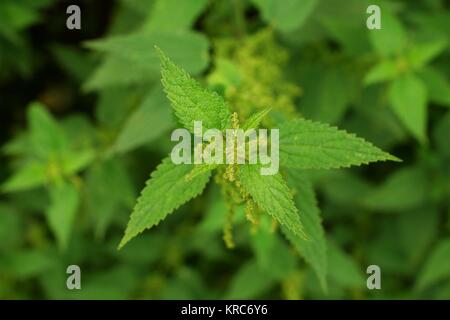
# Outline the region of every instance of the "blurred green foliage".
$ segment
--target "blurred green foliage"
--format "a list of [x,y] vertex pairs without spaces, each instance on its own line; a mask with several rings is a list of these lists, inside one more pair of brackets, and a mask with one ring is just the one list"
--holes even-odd
[[[0,84],[2,161],[0,199],[0,297],[10,299],[156,299],[177,298],[374,299],[409,298],[450,299],[450,32],[450,7],[445,0],[396,1],[336,0],[230,0],[151,0],[81,1],[82,31],[65,29],[67,1],[47,0],[1,0],[0,5]],[[404,160],[400,163],[390,162],[339,170],[302,170],[289,173],[290,185],[295,187],[295,202],[300,211],[311,212],[311,226],[324,226],[310,242],[292,244],[271,219],[249,216],[243,204],[232,205],[221,195],[220,183],[209,184],[203,195],[186,204],[154,228],[141,234],[119,251],[118,246],[137,197],[149,175],[171,149],[170,131],[178,125],[160,84],[160,63],[153,45],[158,45],[167,55],[206,86],[223,95],[243,118],[269,107],[273,109],[262,125],[269,127],[287,117],[301,116],[347,129]],[[82,269],[82,291],[66,289],[66,268],[74,263]],[[372,264],[381,266],[382,290],[366,289],[366,267]],[[369,3],[381,6],[382,30],[366,29],[367,9]],[[259,224],[248,223],[252,218],[260,218]],[[226,242],[233,241],[234,249],[227,249]]]

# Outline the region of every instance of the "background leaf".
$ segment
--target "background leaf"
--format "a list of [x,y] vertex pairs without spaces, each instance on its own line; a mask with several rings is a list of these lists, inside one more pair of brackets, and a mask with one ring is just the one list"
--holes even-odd
[[376,189],[369,193],[366,197],[362,199],[362,203],[370,209],[389,212],[395,212],[413,209],[425,204],[429,198],[428,197],[428,190],[429,190],[427,174],[419,168],[412,167],[410,168],[404,168],[398,171],[397,171]]
[[420,274],[416,284],[418,289],[423,289],[437,283],[439,281],[444,279],[450,275],[450,268],[448,262],[450,258],[450,239],[444,239],[439,242],[431,252],[429,257]]
[[293,30],[301,27],[319,2],[316,0],[287,0],[282,3],[274,0],[252,0],[261,11],[264,18],[268,23],[272,23],[275,27],[284,32]]
[[207,66],[208,60],[208,43],[206,38],[202,35],[192,32],[191,31],[173,33],[169,32],[145,33],[136,33],[124,36],[117,36],[105,39],[87,42],[87,46],[94,49],[108,54],[108,58],[103,63],[94,73],[86,84],[86,88],[91,89],[95,89],[112,86],[112,85],[136,83],[142,81],[154,81],[158,79],[160,65],[158,55],[154,48],[155,44],[161,48],[178,64],[191,73],[196,74],[200,72]]
[[51,116],[43,105],[38,103],[30,105],[28,112],[28,120],[30,128],[30,137],[33,149],[37,156],[43,159],[47,159],[56,156],[61,156],[66,150],[68,146],[68,142],[64,132],[55,119]]
[[308,241],[298,236],[287,230],[283,230],[287,237],[305,259],[312,267],[316,273],[323,290],[327,292],[327,271],[328,267],[327,256],[327,247],[324,230],[321,221],[320,212],[311,182],[305,177],[303,172],[296,170],[289,170],[289,180],[295,188],[296,192],[294,195],[294,199],[299,211],[303,214],[302,219],[306,233],[309,237]]
[[395,113],[409,131],[422,143],[426,141],[426,133],[428,114],[426,107],[427,105],[427,98],[426,89],[422,81],[411,73],[395,80],[392,84],[389,91],[389,97],[391,105]]
[[79,204],[79,193],[76,187],[71,182],[61,181],[54,184],[49,187],[50,199],[50,205],[46,212],[49,225],[55,236],[61,249],[66,249],[74,222],[75,222],[75,217]]
[[407,35],[405,30],[400,20],[385,7],[381,5],[381,29],[377,30],[368,30],[369,38],[373,46],[378,53],[382,56],[391,56],[399,53],[403,49],[406,44],[407,39]]
[[[176,31],[189,29],[195,20],[205,8],[208,2],[207,0],[187,0],[182,2],[174,0],[156,0],[150,18],[147,20],[142,29],[146,31]],[[167,19],[168,15],[172,18]]]
[[170,129],[173,125],[172,117],[169,103],[166,98],[160,86],[156,86],[144,99],[134,112],[127,119],[113,147],[113,150],[120,153],[129,151],[142,145],[148,143],[157,138]]

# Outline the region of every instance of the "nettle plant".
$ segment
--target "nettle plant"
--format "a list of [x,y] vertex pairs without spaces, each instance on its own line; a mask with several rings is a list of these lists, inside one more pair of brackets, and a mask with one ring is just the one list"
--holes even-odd
[[[138,199],[119,247],[120,249],[130,240],[147,229],[152,228],[183,204],[201,194],[214,174],[214,179],[221,187],[223,194],[231,205],[245,204],[246,217],[256,227],[266,216],[259,214],[264,212],[277,223],[284,234],[299,250],[316,272],[322,284],[325,288],[326,245],[313,188],[304,170],[309,169],[331,169],[362,165],[372,162],[389,160],[396,161],[400,160],[356,136],[328,125],[299,118],[280,121],[275,125],[279,132],[279,154],[281,171],[273,175],[260,175],[261,163],[253,164],[175,164],[167,156],[152,174]],[[216,128],[223,132],[230,128],[256,129],[270,109],[258,112],[248,118],[241,126],[238,115],[232,112],[224,98],[215,92],[203,87],[186,72],[171,61],[160,49],[156,48],[160,54],[161,66],[162,84],[180,123],[193,134],[194,121],[202,121],[205,128]],[[233,246],[229,225],[225,227],[224,239],[229,247]]]

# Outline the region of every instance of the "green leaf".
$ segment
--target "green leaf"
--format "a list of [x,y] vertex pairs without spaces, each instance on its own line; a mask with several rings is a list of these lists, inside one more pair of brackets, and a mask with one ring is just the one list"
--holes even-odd
[[118,36],[87,42],[87,46],[95,50],[103,52],[108,54],[106,58],[84,86],[89,90],[118,85],[136,84],[146,81],[154,81],[158,78],[160,65],[158,55],[153,46],[157,45],[170,55],[176,63],[184,68],[192,74],[196,74],[202,71],[208,64],[208,42],[205,36],[194,32],[189,31],[173,33],[168,32],[148,33],[136,33]]
[[[338,42],[345,53],[353,57],[360,56],[367,53],[370,49],[370,44],[367,35],[367,28],[360,26],[364,25],[367,18],[366,10],[370,3],[365,0],[346,0],[345,4],[332,0],[321,0],[314,16],[314,21],[319,21],[321,29],[325,29],[329,37]],[[319,25],[317,26],[314,31],[318,29]]]
[[394,112],[403,124],[420,142],[424,143],[426,140],[427,114],[427,96],[425,86],[421,80],[412,74],[408,74],[395,80],[391,85],[389,92],[389,100]]
[[68,243],[80,199],[79,198],[80,196],[76,187],[72,183],[64,181],[59,181],[54,184],[50,185],[49,189],[50,199],[51,202],[49,207],[46,212],[49,225],[55,236],[61,249],[65,249]]
[[318,3],[318,0],[286,0],[282,1],[272,0],[251,0],[260,10],[265,21],[273,25],[282,32],[288,32],[300,28],[306,21],[315,8]]
[[120,57],[113,55],[109,55],[101,62],[97,69],[93,72],[84,85],[84,89],[88,91],[92,90],[107,89],[141,83],[147,81],[153,81],[157,78],[156,71],[150,72],[150,73],[144,69],[132,63],[126,58]]
[[440,300],[449,300],[450,296],[450,281],[448,281],[438,287],[434,293],[433,291],[433,299]]
[[389,107],[386,97],[386,90],[385,86],[370,86],[365,88],[361,93],[357,103],[358,107],[353,109],[354,113],[350,114],[346,120],[345,125],[346,129],[350,132],[357,132],[358,135],[371,142],[375,145],[381,148],[386,149],[397,143],[404,141],[407,136],[407,132],[400,123],[398,119]]
[[329,123],[338,123],[344,115],[354,95],[356,88],[356,84],[354,75],[348,72],[345,68],[326,65],[314,65],[307,66],[301,80],[301,85],[304,86],[304,94],[299,104],[299,109],[304,117],[316,121],[321,121]]
[[133,104],[134,96],[130,96],[130,92],[128,88],[124,88],[113,88],[103,89],[99,94],[99,98],[96,106],[95,115],[98,122],[102,129],[107,129],[116,133],[122,126],[126,120],[130,110],[130,106]]
[[233,277],[231,281],[230,287],[224,299],[255,299],[267,291],[276,284],[276,280],[273,278],[266,272],[254,261],[250,261],[242,265],[242,266]]
[[30,144],[29,134],[25,132],[17,134],[13,137],[1,147],[1,152],[9,156],[22,156],[27,154],[31,147]]
[[433,131],[433,135],[436,147],[436,148],[443,157],[450,158],[450,143],[449,145],[448,140],[450,129],[450,111],[448,111],[437,124]]
[[4,37],[9,38],[14,31],[19,31],[24,29],[34,24],[40,20],[39,13],[38,11],[28,5],[19,2],[13,1],[3,1],[0,5],[0,32]]
[[415,45],[411,50],[409,50],[407,55],[408,59],[414,68],[417,69],[421,68],[427,64],[440,54],[446,49],[447,45],[447,41],[444,39],[438,39],[427,43],[423,43]]
[[417,210],[410,210],[404,214],[398,216],[398,232],[396,232],[396,238],[403,250],[408,257],[408,264],[417,265],[429,248],[430,243],[431,244],[438,234],[439,228],[439,214],[436,209],[431,206],[425,206]]
[[96,143],[98,138],[98,134],[97,130],[86,114],[75,113],[64,117],[60,123],[69,141],[71,147],[76,150],[89,149],[93,149]]
[[257,205],[280,223],[284,227],[291,231],[296,235],[306,239],[307,237],[304,231],[301,219],[298,211],[293,200],[293,194],[280,174],[272,175],[260,175],[260,165],[243,165],[239,167],[239,179],[244,190],[249,193]]
[[327,292],[327,271],[328,267],[327,256],[327,245],[324,230],[321,221],[320,213],[312,184],[307,178],[303,176],[301,171],[295,170],[288,170],[288,182],[291,182],[295,189],[294,199],[297,206],[302,214],[302,220],[306,234],[311,238],[307,240],[297,236],[288,230],[283,229],[284,233],[304,258],[312,267],[316,274],[323,290]]
[[93,271],[86,280],[82,280],[82,290],[64,290],[68,297],[65,299],[78,300],[121,300],[125,299],[131,295],[133,291],[133,289],[137,287],[140,279],[134,268],[129,265],[122,265],[115,265],[101,272]]
[[401,241],[398,229],[394,219],[391,224],[390,222],[383,219],[378,219],[378,230],[370,241],[367,247],[367,265],[374,264],[379,266],[384,274],[385,273],[403,275],[410,274],[414,269],[413,264],[409,263],[400,244]]
[[204,88],[187,73],[173,62],[158,48],[156,50],[160,53],[162,82],[168,98],[171,102],[176,114],[182,124],[193,133],[194,121],[202,121],[204,130],[212,128],[222,130],[229,128],[231,117],[229,109],[223,98],[216,93],[208,90]]
[[103,236],[109,224],[113,218],[114,214],[125,208],[128,210],[133,206],[135,199],[135,193],[129,176],[123,163],[116,158],[115,157],[90,167],[86,179],[86,209],[94,221],[96,236],[101,237]]
[[82,150],[74,151],[69,151],[65,153],[62,157],[61,161],[62,171],[65,175],[69,176],[74,174],[84,169],[89,165],[90,165],[95,158],[96,154],[94,149],[86,149]]
[[64,131],[41,103],[32,103],[28,110],[28,120],[30,128],[30,137],[33,150],[38,157],[46,160],[55,156],[61,156],[68,148],[68,142]]
[[219,164],[214,164],[216,163],[210,164],[204,163],[206,164],[198,164],[194,165],[193,169],[185,176],[185,178],[188,182],[189,181],[193,179],[199,175],[209,172],[219,167],[221,165]]
[[262,120],[272,109],[273,108],[267,108],[254,114],[247,119],[243,125],[242,128],[244,131],[250,129],[257,129],[259,126]]
[[126,121],[117,139],[112,148],[113,151],[121,153],[127,152],[151,141],[160,136],[167,131],[173,126],[172,116],[170,106],[160,87],[161,86],[156,86],[148,95],[140,105],[129,117]]
[[397,65],[395,61],[386,59],[387,60],[383,60],[371,68],[365,76],[364,79],[364,84],[369,85],[381,82],[392,80],[397,77],[398,73]]
[[382,7],[381,22],[381,30],[368,30],[370,40],[373,46],[378,53],[383,56],[391,56],[399,53],[403,49],[405,45],[407,40],[407,36],[403,26],[398,18],[383,8]]
[[360,268],[352,257],[345,252],[334,243],[329,241],[328,244],[329,279],[335,282],[341,286],[351,288],[362,288],[365,284],[365,280]]
[[[203,218],[199,224],[197,229],[199,234],[204,235],[214,235],[218,233],[223,232],[223,227],[227,220],[227,215],[229,212],[229,205],[226,199],[222,196],[220,188],[218,184],[213,184],[211,190],[208,194],[208,196]],[[236,225],[241,224],[245,221],[245,205],[240,205],[236,207],[236,212],[233,221]],[[221,247],[224,248],[223,243],[219,243]]]
[[436,103],[450,108],[450,83],[447,77],[442,73],[430,67],[426,67],[421,70],[418,75],[422,80],[426,87],[428,96],[429,96],[430,100]]
[[[322,171],[325,175],[325,177],[321,179],[319,186],[324,196],[328,199],[327,202],[350,208],[358,204],[361,199],[371,192],[372,192],[373,188],[368,182],[358,175],[352,170],[334,170],[330,171]],[[348,212],[348,214],[359,214],[359,212],[353,210]]]
[[121,0],[121,5],[130,10],[131,11],[135,11],[132,13],[137,13],[144,16],[148,16],[149,14],[148,13],[150,12],[150,17],[153,10],[153,9],[155,5],[155,0]]
[[2,263],[2,269],[5,269],[6,273],[12,274],[18,279],[22,280],[31,278],[43,273],[48,272],[52,267],[55,263],[55,259],[44,251],[39,251],[35,249],[20,249],[22,250],[17,250],[5,256],[5,260]]
[[210,294],[210,291],[206,288],[206,284],[204,279],[203,274],[198,268],[193,268],[183,267],[178,270],[176,275],[170,279],[169,283],[166,286],[162,291],[161,298],[164,299],[170,299],[181,300],[185,299],[192,300],[200,299],[204,296]]
[[280,160],[281,164],[287,167],[303,169],[326,169],[346,167],[354,165],[368,164],[369,162],[392,160],[393,161],[400,161],[399,159],[377,148],[368,142],[344,131],[327,125],[302,119],[295,120],[283,123],[280,127]]
[[11,205],[0,202],[0,249],[3,254],[15,251],[22,246],[25,241],[23,237],[23,233],[25,232],[25,224],[21,216],[19,215],[17,210]]
[[184,177],[193,169],[194,165],[176,165],[171,162],[170,158],[166,158],[151,175],[151,179],[147,181],[146,186],[143,190],[132,213],[124,236],[119,245],[119,249],[124,246],[127,242],[140,233],[156,225],[169,214],[186,202],[200,194],[206,186],[210,176],[209,172],[200,175],[189,181]]
[[366,208],[383,212],[391,212],[408,211],[418,207],[426,203],[429,195],[428,193],[429,187],[427,175],[420,167],[411,167],[409,168],[403,168],[396,171],[390,176],[377,188],[368,194],[361,202]]
[[1,190],[5,192],[15,192],[22,191],[36,187],[44,184],[47,178],[47,166],[39,162],[33,161],[25,164],[21,167],[2,185]]
[[95,60],[84,51],[78,48],[62,45],[52,45],[51,48],[52,53],[55,57],[57,62],[64,70],[69,76],[78,81],[81,82],[87,78],[94,68],[95,64],[94,65]]
[[242,81],[242,75],[237,62],[228,59],[217,57],[214,61],[214,68],[207,77],[207,83],[213,87],[231,88],[229,87],[238,87]]
[[440,241],[431,252],[429,257],[419,276],[417,281],[416,286],[419,290],[425,289],[437,283],[450,277],[450,239],[447,238]]
[[206,39],[203,35],[192,32],[180,32],[178,33],[138,33],[122,36],[117,36],[99,40],[86,42],[88,47],[99,51],[108,53],[125,59],[136,66],[141,68],[156,75],[159,69],[159,62],[158,55],[153,48],[156,45],[169,53],[176,63],[182,66],[189,72],[196,73],[202,70],[207,64],[208,44]]
[[196,19],[205,8],[208,2],[207,0],[186,0],[182,1],[176,0],[157,0],[150,15],[148,20],[143,27],[143,31],[177,31],[189,29]]
[[295,255],[293,255],[287,242],[282,239],[278,234],[270,230],[271,224],[269,216],[265,216],[266,219],[260,222],[265,222],[265,225],[258,225],[258,231],[251,237],[252,245],[256,260],[260,268],[272,277],[281,281],[287,277],[285,276],[296,271],[297,267],[296,259]]

